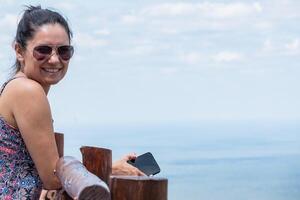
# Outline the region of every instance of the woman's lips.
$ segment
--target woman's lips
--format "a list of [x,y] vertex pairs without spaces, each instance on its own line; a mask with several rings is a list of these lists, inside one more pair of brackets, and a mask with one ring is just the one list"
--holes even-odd
[[61,70],[58,68],[43,68],[43,70],[49,73],[56,73],[57,72]]

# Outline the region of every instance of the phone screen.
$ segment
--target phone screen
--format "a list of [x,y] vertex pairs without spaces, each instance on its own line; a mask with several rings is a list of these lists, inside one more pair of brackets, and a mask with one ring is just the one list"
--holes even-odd
[[130,164],[134,166],[147,175],[147,176],[154,175],[160,172],[160,168],[153,156],[150,152],[148,152],[139,156],[134,160],[132,160],[126,161]]

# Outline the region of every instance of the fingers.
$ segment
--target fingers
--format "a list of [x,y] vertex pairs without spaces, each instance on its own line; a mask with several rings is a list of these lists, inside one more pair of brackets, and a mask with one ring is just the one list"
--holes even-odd
[[140,176],[148,176],[145,174],[141,171],[137,169],[138,173],[137,175]]
[[136,153],[129,153],[131,154],[126,154],[128,155],[124,156],[124,160],[128,161],[129,160],[136,159],[137,155]]
[[133,168],[131,171],[131,174],[129,175],[138,176],[146,176],[146,174],[145,174],[141,171],[134,167]]
[[[132,169],[133,171],[132,175],[141,176],[146,176],[146,174],[145,174],[137,168],[129,164],[127,164],[131,166],[130,167],[134,169]],[[127,160],[126,161],[134,159],[136,159],[137,155],[136,153],[131,153],[125,156]]]
[[[138,176],[145,176],[145,174],[135,167],[130,164],[128,164],[126,159],[125,158],[123,159],[122,159],[113,163],[112,170],[112,174],[115,175],[121,175]],[[128,155],[125,157],[128,158],[133,158],[131,157],[127,157]]]
[[132,175],[139,176],[146,176],[146,174],[145,174],[137,168],[127,163],[125,164],[128,165],[129,168],[131,168]]
[[137,168],[126,162],[129,160],[136,159],[137,155],[136,153],[131,153],[126,155],[122,158],[122,159],[113,164],[113,175],[123,175],[140,176],[146,176],[146,174],[145,174]]

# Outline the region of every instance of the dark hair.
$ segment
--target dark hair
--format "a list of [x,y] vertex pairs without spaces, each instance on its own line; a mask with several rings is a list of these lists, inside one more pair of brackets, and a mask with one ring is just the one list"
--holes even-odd
[[[60,14],[58,12],[47,9],[42,9],[40,5],[39,6],[35,6],[29,5],[31,6],[26,6],[26,8],[22,17],[18,24],[17,30],[15,38],[15,42],[24,50],[27,46],[27,42],[34,37],[35,34],[39,27],[40,27],[46,24],[55,24],[57,23],[61,25],[65,30],[68,35],[69,38],[69,42],[71,42],[72,35],[72,31],[71,31],[67,22],[65,18]],[[14,66],[13,65],[15,73],[19,71],[21,66],[20,62],[17,59],[16,62]]]

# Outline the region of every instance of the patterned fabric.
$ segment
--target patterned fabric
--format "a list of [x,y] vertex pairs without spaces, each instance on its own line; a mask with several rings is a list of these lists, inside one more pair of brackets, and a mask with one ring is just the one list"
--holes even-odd
[[23,140],[19,131],[15,129],[6,123],[4,119],[0,115],[0,200],[7,200],[16,199],[20,200],[31,199],[38,199],[42,186],[42,184],[37,171]]
[[[11,126],[6,122],[2,116],[0,116],[0,200],[19,200],[38,199],[42,188],[42,183],[39,177],[35,166],[22,138],[21,134],[18,129]],[[7,83],[13,79],[8,80],[0,90],[0,96],[4,88]]]

